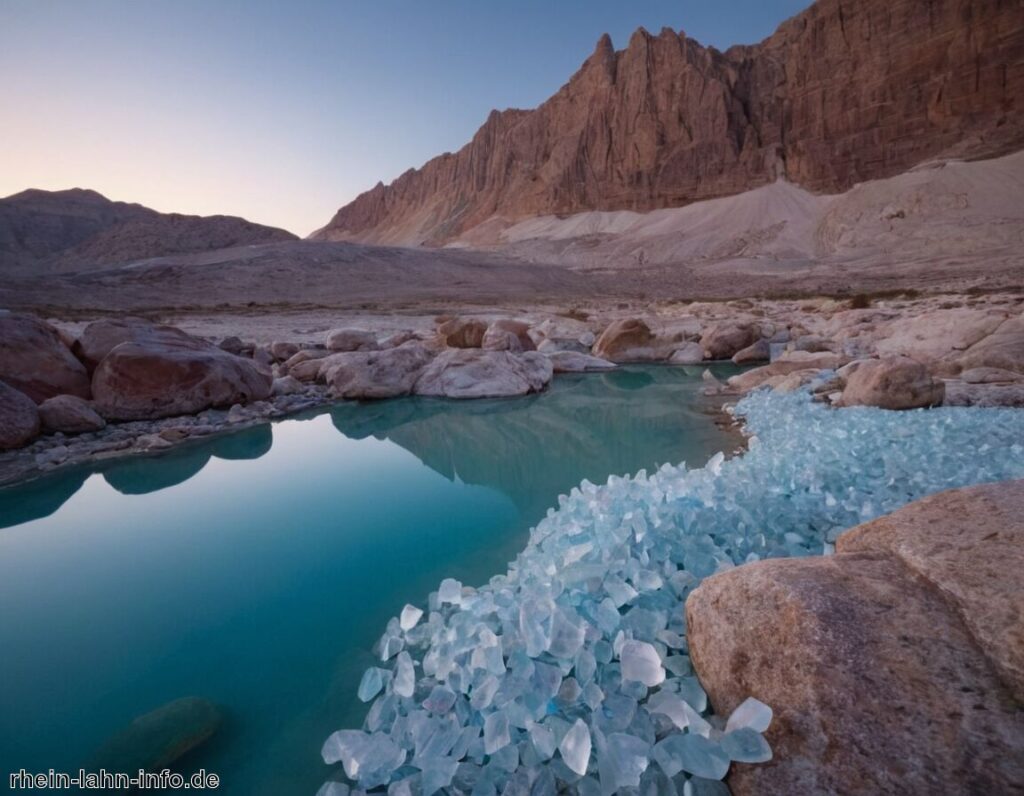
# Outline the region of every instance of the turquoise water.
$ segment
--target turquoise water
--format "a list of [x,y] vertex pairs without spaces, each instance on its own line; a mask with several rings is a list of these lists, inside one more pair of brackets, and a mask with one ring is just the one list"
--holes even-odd
[[177,770],[205,769],[220,773],[222,794],[313,794],[328,773],[318,756],[321,743],[335,728],[360,725],[366,707],[354,699],[357,684],[383,626],[407,602],[420,603],[445,575],[476,585],[506,568],[546,509],[575,484],[682,460],[701,465],[714,452],[734,445],[701,409],[699,369],[630,367],[612,373],[559,377],[543,395],[504,401],[451,402],[423,399],[340,405],[328,411],[246,431],[169,453],[59,475],[26,488],[0,490],[0,552],[0,768],[6,784],[8,770],[76,770],[107,738],[138,715],[184,695],[201,695],[224,707],[230,719],[213,740],[181,762]]

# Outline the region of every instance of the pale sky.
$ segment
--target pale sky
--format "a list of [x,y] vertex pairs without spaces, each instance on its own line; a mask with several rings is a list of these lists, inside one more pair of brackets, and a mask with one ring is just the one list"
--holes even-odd
[[619,49],[639,25],[655,33],[665,25],[719,48],[758,41],[808,4],[807,0],[312,0],[268,2],[221,0],[0,0],[0,197],[26,189],[92,188],[113,199],[140,203],[164,212],[238,215],[305,235],[327,222],[336,209],[381,180],[385,182],[443,152],[456,150],[468,141],[492,108],[535,107],[560,87],[590,53],[601,33],[608,32]]

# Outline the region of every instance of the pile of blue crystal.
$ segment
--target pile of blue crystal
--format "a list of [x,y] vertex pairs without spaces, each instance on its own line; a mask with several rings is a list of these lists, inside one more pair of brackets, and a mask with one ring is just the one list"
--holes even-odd
[[389,624],[379,643],[380,666],[366,670],[358,697],[372,703],[362,730],[340,730],[326,741],[322,754],[328,764],[340,761],[351,784],[331,781],[320,791],[325,796],[382,792],[394,795],[471,794],[625,793],[694,795],[729,792],[721,781],[732,762],[758,763],[772,756],[763,735],[771,719],[771,708],[749,698],[729,717],[714,716],[689,660],[683,604],[704,577],[762,558],[829,553],[839,532],[936,491],[976,483],[1024,477],[1024,412],[1012,409],[946,408],[901,413],[865,408],[834,410],[812,402],[809,395],[757,392],[736,405],[750,436],[748,452],[726,461],[720,453],[699,469],[666,465],[654,473],[610,478],[603,487],[584,482],[547,514],[509,570],[478,589],[445,579],[423,607],[407,606]]

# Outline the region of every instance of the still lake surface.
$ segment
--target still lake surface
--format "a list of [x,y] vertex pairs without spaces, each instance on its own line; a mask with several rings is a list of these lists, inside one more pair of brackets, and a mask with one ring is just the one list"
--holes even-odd
[[[318,750],[334,729],[360,726],[367,707],[355,699],[356,688],[384,626],[407,602],[422,605],[444,576],[477,586],[503,571],[527,541],[529,528],[573,486],[670,462],[702,466],[713,453],[736,446],[705,411],[699,368],[629,366],[604,374],[559,375],[546,393],[525,398],[461,402],[414,398],[367,404],[351,403],[197,444],[158,456],[124,460],[56,475],[28,486],[0,491],[0,776],[19,769],[77,771],[105,740],[138,716],[181,696],[200,695],[223,707],[229,719],[212,740],[173,766],[178,771],[212,770],[221,776],[220,794],[313,794],[328,775]],[[736,371],[719,366],[720,378]]]

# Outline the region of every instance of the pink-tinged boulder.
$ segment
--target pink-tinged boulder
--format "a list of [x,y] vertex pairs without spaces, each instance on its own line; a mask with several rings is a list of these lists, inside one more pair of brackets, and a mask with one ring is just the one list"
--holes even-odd
[[37,407],[33,400],[23,393],[0,380],[0,450],[22,447],[36,437],[40,431],[40,419]]
[[700,364],[704,358],[704,352],[703,348],[699,343],[691,341],[686,343],[674,352],[668,360],[670,364],[679,365],[693,365]]
[[898,410],[937,406],[942,404],[945,392],[944,382],[932,377],[925,365],[906,357],[889,357],[879,360],[865,360],[848,372],[840,401],[841,406],[872,406],[887,409]]
[[1018,316],[1006,320],[990,335],[971,346],[959,360],[959,364],[965,369],[988,367],[1024,373],[1024,316]]
[[107,420],[150,419],[198,412],[211,407],[222,407],[268,398],[272,384],[272,375],[252,361],[230,354],[213,345],[186,335],[185,339],[153,343],[124,342],[109,352],[94,372],[92,383],[95,409]]
[[875,348],[880,355],[901,355],[910,356],[920,361],[933,362],[964,352],[994,332],[1005,321],[1005,315],[975,308],[953,308],[934,310],[907,317],[900,317],[880,326],[877,333],[880,338],[875,344]]
[[414,392],[419,395],[458,398],[478,398],[522,395],[544,389],[551,380],[553,367],[549,357],[537,352],[515,354],[505,351],[492,351],[452,348],[442,352],[423,370],[415,385]]
[[176,327],[152,323],[143,318],[124,318],[99,320],[89,324],[83,331],[73,346],[74,353],[86,366],[91,373],[105,356],[116,346],[126,342],[154,345],[185,340],[194,340],[191,336]]
[[435,355],[420,342],[410,341],[395,348],[370,352],[355,352],[333,355],[324,360],[320,374],[334,397],[350,399],[382,399],[407,395],[411,393],[422,371]]
[[100,430],[105,427],[106,423],[87,401],[76,396],[68,395],[59,395],[44,401],[38,408],[43,427],[49,432],[61,432],[67,434],[83,433]]
[[507,350],[515,353],[535,350],[536,347],[529,333],[530,325],[524,322],[508,319],[503,319],[494,322],[487,329],[482,339],[481,347],[487,350]]
[[35,317],[18,314],[0,314],[0,379],[38,403],[59,394],[70,394],[85,398],[90,397],[88,373],[85,368],[66,346],[56,328]]
[[761,338],[752,344],[736,352],[732,357],[732,361],[736,364],[752,364],[760,362],[768,362],[770,358],[770,346],[768,340]]
[[730,359],[740,351],[754,344],[760,336],[759,330],[754,324],[731,322],[727,321],[718,323],[709,328],[699,339],[708,359],[715,360],[721,360]]
[[442,323],[437,327],[438,337],[445,346],[453,348],[465,348],[469,349],[481,347],[488,327],[486,323],[480,320],[471,318],[453,318]]
[[333,330],[327,333],[325,340],[326,348],[333,352],[370,351],[380,348],[376,335],[372,332],[358,329],[344,328]]
[[726,715],[750,695],[771,706],[775,716],[765,736],[774,750],[771,763],[734,767],[727,780],[734,794],[961,793],[1015,793],[1024,788],[1024,605],[1019,574],[1024,564],[1024,481],[952,491],[927,498],[840,536],[834,557],[775,559],[742,566],[706,579],[687,599],[686,610],[690,658],[717,714]]
[[269,347],[269,352],[276,362],[285,362],[298,353],[300,350],[299,346],[295,343],[283,341],[273,341]]

